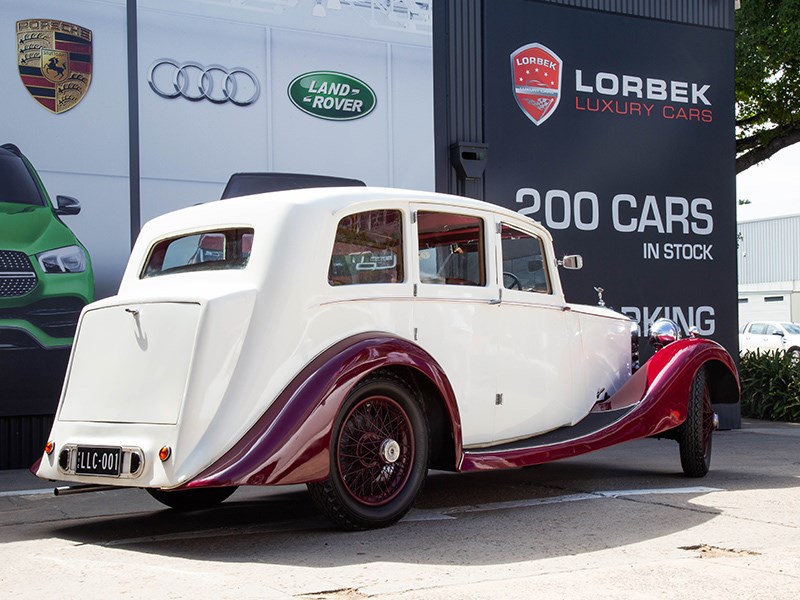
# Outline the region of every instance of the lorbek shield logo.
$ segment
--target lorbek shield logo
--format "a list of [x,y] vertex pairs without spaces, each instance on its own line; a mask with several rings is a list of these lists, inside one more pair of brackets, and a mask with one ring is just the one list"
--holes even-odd
[[532,43],[518,49],[511,54],[511,63],[513,78],[513,87],[516,100],[523,113],[538,126],[553,114],[560,101],[562,61],[558,56],[545,46],[537,43]]
[[54,113],[62,113],[77,105],[85,95],[89,87],[92,71],[92,32],[80,26],[58,20],[44,19],[28,19],[17,22],[16,26],[18,57],[18,69],[21,80],[34,99],[47,109]]

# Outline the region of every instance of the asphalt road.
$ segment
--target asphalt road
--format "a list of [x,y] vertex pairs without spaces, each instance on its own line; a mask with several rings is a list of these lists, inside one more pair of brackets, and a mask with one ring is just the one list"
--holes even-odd
[[712,470],[704,479],[687,479],[680,472],[677,443],[646,439],[585,456],[527,469],[459,475],[432,472],[414,510],[400,523],[388,529],[357,533],[339,532],[314,511],[304,487],[241,489],[217,509],[181,514],[163,508],[140,489],[54,497],[46,484],[24,471],[0,471],[0,596],[20,598],[227,598],[356,600],[543,598],[704,598],[793,599],[800,595],[800,425],[746,422],[742,430],[717,432],[714,439]]

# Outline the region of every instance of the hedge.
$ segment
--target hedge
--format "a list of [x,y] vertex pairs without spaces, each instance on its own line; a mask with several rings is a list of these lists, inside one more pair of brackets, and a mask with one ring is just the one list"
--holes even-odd
[[747,352],[741,356],[739,371],[742,390],[741,403],[741,413],[743,417],[777,421],[800,422],[800,364],[784,351],[771,351],[766,353],[756,352]]

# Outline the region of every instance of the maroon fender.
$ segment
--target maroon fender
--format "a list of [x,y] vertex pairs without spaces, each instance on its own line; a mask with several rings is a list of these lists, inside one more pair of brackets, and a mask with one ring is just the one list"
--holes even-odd
[[526,466],[579,455],[634,439],[653,436],[679,426],[687,417],[688,399],[693,378],[702,365],[707,366],[713,403],[738,403],[740,390],[736,367],[729,353],[717,343],[706,339],[685,339],[673,343],[661,349],[630,378],[616,394],[607,401],[597,405],[593,412],[631,408],[623,417],[608,426],[575,439],[549,444],[536,444],[536,438],[532,438],[530,447],[504,450],[490,448],[464,452],[459,469],[465,471]]
[[318,356],[297,375],[247,433],[218,460],[182,487],[189,488],[243,485],[271,485],[303,483],[322,480],[329,475],[329,452],[332,428],[337,413],[352,387],[370,372],[386,367],[409,367],[434,383],[443,399],[457,447],[455,457],[461,454],[461,438],[460,419],[454,393],[442,369],[429,354],[411,342],[389,334],[365,333],[342,340]]

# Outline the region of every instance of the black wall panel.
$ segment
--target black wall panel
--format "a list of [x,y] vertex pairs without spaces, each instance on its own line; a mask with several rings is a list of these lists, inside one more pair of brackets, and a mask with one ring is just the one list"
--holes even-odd
[[[553,235],[558,254],[583,254],[585,269],[561,275],[568,301],[596,304],[596,287],[603,288],[606,303],[638,320],[645,335],[653,320],[666,316],[722,343],[735,357],[738,353],[736,289],[733,2],[713,0],[642,2],[615,0],[490,0],[465,2],[441,0],[435,7],[434,55],[435,73],[437,190],[482,198],[543,221]],[[719,406],[722,427],[739,427],[738,406]],[[464,157],[482,158],[471,172],[457,162]],[[478,6],[482,6],[479,26],[475,21]]]

